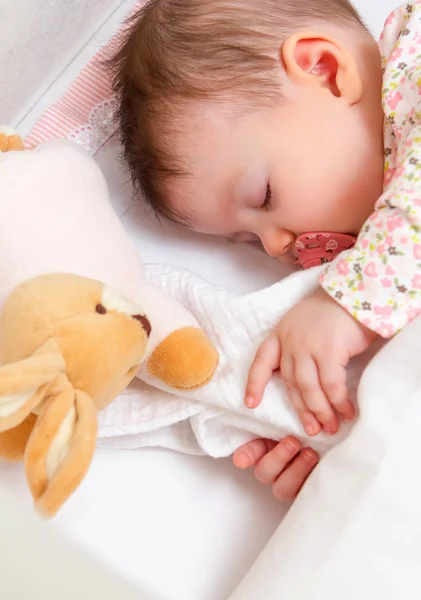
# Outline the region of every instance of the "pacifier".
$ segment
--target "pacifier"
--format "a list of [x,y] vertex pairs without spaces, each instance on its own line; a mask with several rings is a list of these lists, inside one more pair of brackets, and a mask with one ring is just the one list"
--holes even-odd
[[297,262],[301,265],[303,269],[306,269],[328,263],[335,259],[340,253],[354,246],[356,242],[357,238],[348,234],[321,232],[314,232],[300,235],[295,242],[295,250],[298,258]]

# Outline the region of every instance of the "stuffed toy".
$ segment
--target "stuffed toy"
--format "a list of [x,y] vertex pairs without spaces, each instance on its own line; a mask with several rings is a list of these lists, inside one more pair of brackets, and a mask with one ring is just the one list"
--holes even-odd
[[0,456],[8,460],[24,461],[27,480],[37,511],[46,517],[52,517],[81,482],[91,463],[96,441],[97,413],[119,395],[135,376],[166,389],[191,389],[204,385],[212,378],[218,363],[218,354],[190,313],[158,289],[148,284],[137,252],[110,204],[107,184],[96,162],[77,146],[65,141],[47,142],[24,152],[21,139],[12,131],[2,127],[0,131],[0,252],[2,257],[0,269]]
[[3,152],[15,150],[23,150],[24,146],[23,142],[20,136],[12,129],[4,126],[0,126],[0,152]]

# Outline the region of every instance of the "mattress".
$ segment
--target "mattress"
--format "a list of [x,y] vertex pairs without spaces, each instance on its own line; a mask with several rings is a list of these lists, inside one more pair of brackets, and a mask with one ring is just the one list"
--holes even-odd
[[[281,521],[288,507],[275,501],[270,490],[255,482],[251,473],[237,471],[228,460],[191,457],[156,448],[137,451],[98,451],[86,480],[51,525],[128,578],[145,586],[161,598],[169,600],[222,600],[227,597],[246,573]],[[159,224],[132,204],[129,183],[117,159],[119,149],[116,139],[111,139],[96,157],[107,179],[113,203],[135,241],[144,262],[167,263],[191,269],[210,281],[242,295],[273,283],[285,274],[287,268],[267,256],[256,246],[232,244],[223,240],[210,239],[166,223]],[[43,111],[61,95],[96,49],[110,37],[133,2],[124,2],[104,26],[80,52],[53,85],[46,91],[19,125],[20,132],[26,134]],[[381,7],[370,0],[355,1],[374,33],[378,34],[384,19],[396,3],[392,0],[383,0]],[[30,502],[21,467],[0,464],[0,477],[20,493],[26,503]]]

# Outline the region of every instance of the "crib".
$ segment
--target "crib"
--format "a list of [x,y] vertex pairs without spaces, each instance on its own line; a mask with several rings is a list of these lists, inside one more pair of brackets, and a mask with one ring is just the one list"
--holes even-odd
[[[217,460],[180,454],[160,448],[125,451],[99,448],[85,482],[46,531],[30,513],[30,500],[20,466],[0,464],[0,506],[0,553],[4,567],[0,583],[0,596],[27,599],[30,588],[34,598],[56,598],[57,589],[52,584],[44,590],[42,564],[37,571],[32,560],[26,583],[13,566],[18,557],[17,541],[30,535],[35,561],[41,556],[60,556],[54,571],[59,574],[65,562],[74,566],[75,580],[86,574],[86,588],[72,591],[86,597],[88,588],[104,598],[131,597],[160,600],[247,600],[254,598],[299,600],[310,598],[311,585],[305,586],[295,558],[300,554],[308,563],[307,577],[316,566],[306,548],[298,548],[305,538],[296,540],[289,567],[291,582],[296,571],[299,583],[284,596],[282,585],[275,582],[278,561],[289,562],[288,554],[278,549],[277,542],[283,530],[279,526],[286,514],[289,522],[305,511],[303,494],[294,511],[274,500],[269,490],[257,483],[251,473],[236,470],[229,459]],[[46,108],[58,99],[97,50],[108,41],[134,4],[134,0],[77,0],[71,3],[60,0],[46,3],[41,0],[0,0],[0,121],[17,128],[24,135],[30,131]],[[145,226],[137,243],[144,263],[172,263],[199,272],[205,278],[240,294],[257,290],[278,280],[280,276],[280,266],[252,245],[234,245],[222,240],[210,240],[170,224],[158,225],[145,218]],[[106,175],[114,205],[119,209],[129,233],[136,237],[139,233],[126,214],[128,185],[117,159],[119,149],[116,138],[112,138],[97,153],[96,158]],[[395,6],[396,0],[356,0],[355,4],[374,33],[379,34],[386,16]],[[384,595],[371,579],[367,584],[367,594],[390,600],[398,596]],[[338,598],[339,591],[333,582],[330,596],[315,588],[313,598]],[[355,598],[345,589],[352,579],[351,567],[341,587],[341,598]],[[323,536],[323,523],[318,523],[318,534]],[[20,572],[25,574],[24,557]]]

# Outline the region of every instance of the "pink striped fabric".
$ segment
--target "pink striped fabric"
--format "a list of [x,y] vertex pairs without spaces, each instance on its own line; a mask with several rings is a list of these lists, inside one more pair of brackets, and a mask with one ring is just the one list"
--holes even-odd
[[[46,110],[25,139],[25,144],[29,147],[37,144],[42,141],[67,138],[80,144],[87,150],[93,154],[115,133],[116,127],[113,121],[113,101],[110,79],[103,65],[105,61],[116,53],[128,25],[124,22],[117,32],[105,46],[99,50],[83,69],[61,98]],[[138,10],[145,2],[141,1],[134,4],[130,14]]]

